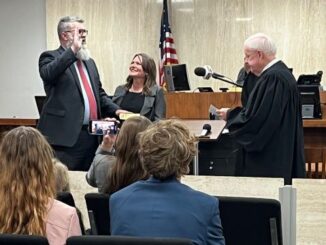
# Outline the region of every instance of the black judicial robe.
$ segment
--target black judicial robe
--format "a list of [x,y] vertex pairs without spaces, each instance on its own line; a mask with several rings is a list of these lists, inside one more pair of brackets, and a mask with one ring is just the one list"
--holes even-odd
[[266,177],[283,177],[286,184],[291,184],[291,178],[297,177],[302,179],[305,175],[304,146],[303,137],[303,128],[301,112],[301,102],[295,79],[286,66],[281,60],[273,65],[261,74],[252,90],[244,107],[239,107],[232,110],[228,113],[227,127],[230,132],[230,136],[234,138],[241,147],[241,153],[242,160],[237,167],[236,175],[243,176]]
[[248,73],[247,73],[244,79],[241,95],[241,102],[243,107],[245,107],[247,103],[249,96],[255,85],[258,78],[257,76],[250,72]]
[[251,72],[247,72],[243,66],[239,71],[236,83],[242,85],[241,99],[242,105],[243,106],[245,106],[247,102],[249,95],[251,92],[253,88],[256,83],[256,80],[259,78]]

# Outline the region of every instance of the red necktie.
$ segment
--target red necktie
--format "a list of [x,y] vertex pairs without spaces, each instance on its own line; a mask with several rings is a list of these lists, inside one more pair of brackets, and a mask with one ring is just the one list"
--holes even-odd
[[77,65],[82,82],[89,102],[90,112],[90,118],[91,120],[95,120],[98,118],[97,113],[97,106],[95,98],[89,83],[86,75],[84,72],[81,61],[79,59],[77,62]]

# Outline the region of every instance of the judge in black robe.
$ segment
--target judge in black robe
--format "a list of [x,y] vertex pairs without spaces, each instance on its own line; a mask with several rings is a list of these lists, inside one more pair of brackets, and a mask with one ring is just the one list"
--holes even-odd
[[237,164],[236,175],[243,176],[268,177],[283,177],[286,184],[291,184],[292,178],[303,178],[305,175],[303,132],[300,96],[296,85],[296,81],[285,64],[281,61],[276,61],[274,56],[264,54],[264,51],[250,49],[251,54],[247,56],[249,61],[253,55],[259,64],[251,67],[252,72],[259,77],[249,96],[245,106],[236,108],[228,112],[226,126],[229,130],[232,137],[239,143],[242,161]]

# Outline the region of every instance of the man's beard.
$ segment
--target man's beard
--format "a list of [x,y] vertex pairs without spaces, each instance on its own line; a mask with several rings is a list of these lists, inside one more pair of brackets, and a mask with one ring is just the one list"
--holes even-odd
[[[77,59],[82,60],[89,60],[91,55],[90,56],[90,52],[88,48],[87,47],[86,43],[83,43],[79,51],[77,52],[76,57]],[[72,41],[70,41],[69,43],[68,41],[67,48],[70,48],[72,45]]]
[[90,52],[86,45],[87,44],[83,44],[79,51],[78,51],[76,55],[77,59],[82,60],[89,60],[90,58]]

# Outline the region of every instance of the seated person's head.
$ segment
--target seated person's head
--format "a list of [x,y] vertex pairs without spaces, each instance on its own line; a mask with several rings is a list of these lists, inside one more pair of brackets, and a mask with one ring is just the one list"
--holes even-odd
[[[132,152],[138,153],[138,142],[137,135],[141,132],[148,128],[148,126],[152,124],[150,120],[147,118],[143,116],[134,116],[136,117],[131,117],[124,121],[119,131],[115,144],[116,156],[119,157],[120,153],[124,154],[127,152],[131,153]],[[121,157],[123,156],[122,154]]]
[[115,148],[116,162],[112,168],[112,170],[109,169],[108,178],[108,183],[105,189],[105,193],[112,193],[119,190],[124,187],[136,181],[147,178],[148,176],[147,172],[144,170],[139,158],[139,153],[138,155],[139,147],[139,133],[147,129],[152,123],[150,120],[143,116],[136,116],[127,119],[122,125],[116,140],[115,144]]
[[59,192],[68,192],[70,191],[70,187],[69,180],[68,170],[67,166],[62,163],[61,161],[56,158],[53,159],[53,160],[55,168],[54,167],[55,173],[56,187],[56,191]]
[[189,165],[196,153],[196,140],[195,136],[191,134],[187,127],[179,121],[175,120],[161,120],[151,126],[140,135],[140,148],[139,152],[144,168],[149,174],[158,179],[164,180],[165,179],[173,176],[179,179],[181,176],[189,173]]
[[2,201],[0,204],[0,233],[7,233],[45,235],[45,222],[48,209],[49,198],[55,197],[55,183],[53,157],[53,152],[51,147],[41,133],[34,128],[21,126],[10,130],[4,137],[0,149],[0,198]]

